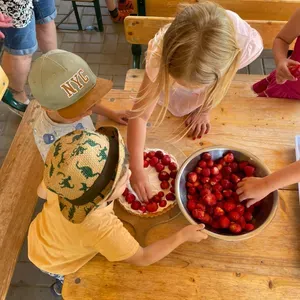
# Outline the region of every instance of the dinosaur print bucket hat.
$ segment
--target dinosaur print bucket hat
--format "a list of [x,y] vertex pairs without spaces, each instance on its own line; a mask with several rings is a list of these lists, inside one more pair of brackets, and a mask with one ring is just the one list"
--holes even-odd
[[44,182],[48,190],[58,195],[60,208],[61,212],[66,219],[74,223],[81,223],[89,213],[95,209],[112,195],[116,184],[123,175],[126,170],[126,160],[125,156],[126,150],[123,140],[118,130],[113,127],[101,127],[97,132],[82,130],[76,130],[60,138],[51,146],[46,159],[44,173]]

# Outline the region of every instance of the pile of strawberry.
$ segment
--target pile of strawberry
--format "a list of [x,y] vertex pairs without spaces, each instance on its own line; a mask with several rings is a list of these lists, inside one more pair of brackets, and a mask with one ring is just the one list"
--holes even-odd
[[207,152],[202,154],[193,172],[188,173],[186,185],[187,189],[187,207],[194,218],[202,222],[211,226],[216,229],[223,230],[224,234],[228,229],[231,233],[238,234],[244,231],[251,231],[255,228],[253,216],[255,206],[259,206],[260,202],[246,209],[245,202],[240,202],[236,191],[238,182],[244,178],[254,176],[255,168],[246,161],[237,162],[232,152],[228,152],[220,159],[213,161],[210,153]]
[[[150,151],[148,152],[144,152],[144,168],[153,167],[158,173],[158,177],[161,182],[160,186],[162,190],[152,197],[146,204],[142,204],[136,197],[135,195],[130,192],[128,188],[126,188],[123,194],[127,203],[131,204],[131,208],[134,210],[138,210],[144,213],[153,213],[157,211],[159,207],[167,207],[167,201],[172,201],[172,202],[176,200],[174,187],[175,183],[175,179],[177,174],[177,164],[171,161],[170,155],[166,155],[161,151]],[[164,189],[168,193],[165,195]]]

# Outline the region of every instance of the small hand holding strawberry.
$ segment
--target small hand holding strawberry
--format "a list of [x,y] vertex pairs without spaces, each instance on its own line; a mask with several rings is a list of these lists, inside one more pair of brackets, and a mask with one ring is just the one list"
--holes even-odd
[[202,231],[205,227],[205,225],[204,224],[201,224],[197,225],[189,225],[185,227],[178,232],[183,242],[193,242],[197,243],[205,239],[207,239],[207,234]]
[[249,207],[264,198],[271,192],[265,180],[265,178],[253,177],[247,177],[238,183],[237,195],[238,194],[239,195],[239,199],[241,202],[245,200],[248,200],[246,206]]
[[[8,28],[13,26],[12,19],[12,18],[8,16],[1,13],[0,14],[0,28]],[[0,31],[0,39],[4,39],[5,38],[4,34]]]
[[201,113],[197,108],[195,111],[191,113],[187,119],[186,118],[185,124],[187,127],[191,126],[191,128],[188,134],[189,137],[193,137],[193,139],[200,138],[205,134],[207,134],[211,128],[210,123],[209,114],[207,113]]
[[131,185],[133,189],[137,195],[140,200],[144,202],[148,202],[148,200],[152,198],[153,194],[152,190],[150,185],[148,176],[145,173],[143,169],[139,169],[141,170],[132,170],[132,174],[130,180]]
[[290,70],[290,68],[300,65],[300,63],[291,59],[286,58],[278,62],[276,72],[276,80],[278,84],[283,84],[288,80],[292,81],[296,81],[297,79],[292,74]]

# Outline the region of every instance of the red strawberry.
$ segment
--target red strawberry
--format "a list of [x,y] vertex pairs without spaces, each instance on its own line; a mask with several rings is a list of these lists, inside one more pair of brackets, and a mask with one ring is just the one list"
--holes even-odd
[[206,161],[211,160],[211,158],[212,158],[210,153],[208,152],[206,152],[202,154],[201,157],[202,159]]
[[224,210],[218,206],[217,205],[214,209],[214,215],[217,216],[221,216],[225,214]]
[[155,155],[155,151],[150,151],[149,153],[148,151],[147,157],[150,159],[154,157]]
[[233,173],[237,172],[239,168],[239,167],[237,162],[231,162],[233,163],[229,163],[229,167],[230,167]]
[[202,172],[202,168],[198,167],[197,166],[194,170],[196,174],[197,173],[199,176]]
[[241,225],[237,223],[232,222],[229,227],[229,230],[233,233],[237,234],[241,232],[242,230]]
[[202,186],[201,185],[199,181],[195,181],[197,182],[193,183],[193,187],[198,188],[198,186]]
[[225,179],[222,179],[221,182],[222,187],[225,189],[230,189],[231,185],[232,185],[229,180]]
[[204,168],[207,166],[207,165],[205,161],[204,160],[200,160],[197,165],[199,166],[197,167]]
[[158,193],[158,195],[160,198],[164,197],[164,193],[165,192],[161,191]]
[[152,212],[153,212],[157,211],[158,207],[157,203],[155,202],[150,202],[152,203],[148,203],[146,206],[147,211]]
[[231,181],[236,184],[241,181],[240,177],[239,177],[235,174],[231,174]]
[[215,177],[214,177],[210,179],[210,185],[213,186],[217,184],[218,182]]
[[238,221],[241,216],[240,215],[237,211],[230,211],[229,216],[230,220],[234,221]]
[[193,195],[197,194],[196,193],[196,188],[192,187],[188,189],[188,194]]
[[203,218],[202,221],[203,223],[207,224],[211,224],[212,220],[212,217],[207,213],[205,213]]
[[204,188],[200,191],[200,195],[203,197],[206,195],[211,194],[211,191],[209,190],[210,189]]
[[245,219],[242,215],[238,221],[239,224],[241,225],[242,229],[245,229],[246,223]]
[[174,187],[171,187],[170,189],[170,193],[171,192],[175,194],[175,190]]
[[192,187],[194,187],[193,183],[187,182],[186,181],[186,186],[187,188]]
[[224,166],[222,169],[222,174],[225,176],[231,175],[232,171],[232,169],[228,166]]
[[248,164],[248,162],[247,161],[243,161],[239,163],[239,168],[240,170],[244,170],[244,169]]
[[130,189],[126,188],[123,193],[122,195],[125,197],[128,195],[129,191],[129,190]]
[[233,153],[230,152],[228,153],[224,156],[224,160],[226,163],[230,163],[234,161],[234,157]]
[[214,161],[213,160],[209,160],[208,162],[207,160],[207,167],[212,168],[214,165]]
[[254,175],[255,169],[253,166],[249,165],[245,167],[244,170],[245,173],[247,177],[250,177]]
[[245,226],[245,230],[248,231],[252,231],[254,229],[254,225],[250,223],[247,223]]
[[233,192],[231,196],[234,201],[239,202],[239,197],[237,193],[235,192]]
[[223,188],[221,184],[219,183],[215,184],[213,187],[213,191],[217,191],[222,192],[223,190]]
[[194,172],[190,172],[189,174],[188,172],[187,178],[188,182],[189,182],[193,183],[197,181],[198,177],[196,173]]
[[148,153],[144,152],[143,153],[144,160],[146,160],[148,156]]
[[207,205],[211,206],[215,205],[217,201],[215,195],[213,194],[208,194],[204,196],[203,199],[203,200]]
[[196,200],[194,201],[198,200],[198,199],[197,195],[189,195],[188,193],[187,198],[187,199],[192,200]]
[[219,220],[219,224],[221,228],[228,228],[230,224],[230,219],[229,221],[228,217],[224,216],[221,216]]
[[155,166],[156,171],[159,173],[165,168],[164,165],[160,164],[162,163],[157,163]]
[[126,202],[130,204],[136,199],[135,195],[134,195],[130,193],[128,193],[128,194],[125,198],[125,200],[128,201]]
[[215,191],[214,194],[216,198],[217,201],[221,201],[223,198],[223,196],[221,192],[217,191]]
[[204,211],[206,210],[206,206],[205,205],[201,203],[197,203],[196,206],[197,209],[200,209]]
[[171,181],[171,185],[174,186],[175,186],[175,179],[172,179]]
[[196,203],[197,205],[196,201],[190,200],[188,200],[187,203],[187,207],[189,211],[193,211],[196,207]]
[[176,178],[177,174],[177,170],[172,170],[170,173],[170,177],[174,179]]
[[192,214],[194,218],[202,220],[204,217],[205,212],[202,210],[198,209],[194,209],[192,212]]
[[223,193],[224,197],[229,198],[232,194],[232,190],[223,190]]
[[138,210],[140,208],[141,204],[139,201],[133,201],[131,205],[131,208],[135,210]]
[[212,190],[212,186],[208,183],[204,183],[203,185],[203,189],[209,189],[211,191]]
[[220,171],[219,171],[218,167],[214,166],[216,167],[212,167],[210,170],[210,173],[213,175],[218,175]]
[[209,177],[210,175],[210,169],[208,168],[203,168],[201,172],[201,176],[202,175],[205,177]]
[[147,168],[149,166],[149,162],[146,160],[144,160],[144,168]]
[[168,181],[170,178],[169,172],[168,174],[166,171],[161,171],[158,176],[159,180],[162,181]]
[[147,211],[146,206],[140,206],[139,210],[144,213]]
[[164,189],[168,189],[169,187],[170,186],[168,181],[162,181],[160,185],[161,188]]
[[161,207],[165,207],[167,205],[167,201],[165,200],[161,200],[159,203],[160,208]]
[[224,203],[224,210],[227,212],[229,212],[235,209],[236,208],[236,204],[232,202],[228,201]]
[[217,166],[215,167],[217,167],[219,171],[222,170],[223,166],[223,165],[219,163],[215,165]]
[[225,162],[224,158],[222,158],[218,160],[218,164],[221,164],[223,167],[226,166],[226,162]]
[[171,161],[171,160],[169,155],[163,155],[165,156],[161,159],[161,163],[164,165],[169,165]]
[[170,171],[177,170],[177,164],[175,162],[171,162],[168,167],[170,170]]
[[244,217],[247,222],[251,221],[253,218],[252,214],[248,211],[247,210],[244,214]]
[[239,204],[237,205],[235,210],[236,210],[242,217],[245,211],[245,207],[241,204]]
[[210,178],[208,177],[202,177],[201,180],[202,183],[208,183],[210,180]]
[[172,201],[176,200],[176,198],[174,194],[173,193],[169,193],[166,195],[166,199],[170,201]]
[[247,209],[246,211],[250,213],[252,215],[254,211],[254,207],[255,209],[254,205],[252,205],[248,208]]
[[159,203],[161,200],[161,199],[158,195],[156,195],[152,197],[152,201],[157,202],[155,203]]
[[149,164],[151,164],[149,165],[153,167],[156,166],[157,162],[158,164],[159,159],[156,157],[152,157],[150,160]]
[[164,156],[163,152],[161,151],[156,151],[155,156],[160,159],[162,159]]

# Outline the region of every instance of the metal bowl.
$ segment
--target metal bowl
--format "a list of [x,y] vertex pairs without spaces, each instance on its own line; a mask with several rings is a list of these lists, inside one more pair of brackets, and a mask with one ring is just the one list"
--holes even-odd
[[[214,160],[221,158],[225,152],[231,151],[234,155],[237,161],[247,161],[257,168],[256,169],[255,176],[262,177],[266,176],[271,173],[267,166],[255,156],[249,152],[241,149],[223,146],[217,146],[215,147],[210,147],[199,150],[186,159],[178,172],[175,185],[175,190],[179,207],[184,215],[191,224],[198,224],[202,222],[195,220],[187,207],[187,203],[186,180],[187,174],[193,170],[200,158],[200,155],[205,152],[209,152]],[[206,225],[204,231],[209,235],[213,237],[229,241],[238,241],[248,239],[256,235],[264,229],[272,220],[275,215],[278,205],[278,192],[275,191],[262,200],[261,208],[255,217],[256,221],[256,227],[253,231],[242,233],[238,235],[229,233],[225,233],[220,230],[212,228],[210,225]]]

